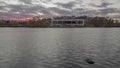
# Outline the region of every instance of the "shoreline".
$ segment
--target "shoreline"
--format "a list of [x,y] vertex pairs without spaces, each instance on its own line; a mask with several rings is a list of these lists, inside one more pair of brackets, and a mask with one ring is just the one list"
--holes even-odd
[[26,27],[28,26],[24,27],[14,27],[8,26],[6,27],[0,27],[1,28],[120,28],[120,27]]

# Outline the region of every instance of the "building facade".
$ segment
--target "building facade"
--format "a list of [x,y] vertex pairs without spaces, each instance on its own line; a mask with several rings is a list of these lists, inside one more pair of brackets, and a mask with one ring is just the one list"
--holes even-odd
[[52,19],[51,24],[52,27],[83,27],[84,25],[84,19],[71,19],[67,18],[67,19],[62,18],[60,19]]

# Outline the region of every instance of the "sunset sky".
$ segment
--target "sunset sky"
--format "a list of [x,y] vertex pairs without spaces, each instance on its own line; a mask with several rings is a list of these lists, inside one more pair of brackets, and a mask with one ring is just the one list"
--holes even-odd
[[54,16],[69,15],[82,15],[97,16],[95,15],[102,16],[108,16],[116,18],[120,18],[120,0],[0,0],[0,18],[7,17],[23,17],[28,16],[26,17],[31,16],[43,16],[50,17]]

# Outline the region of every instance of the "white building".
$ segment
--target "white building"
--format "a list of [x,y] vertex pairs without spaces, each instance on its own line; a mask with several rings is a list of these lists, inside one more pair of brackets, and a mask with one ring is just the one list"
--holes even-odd
[[52,19],[51,26],[54,27],[80,27],[84,26],[84,19],[77,19],[65,18],[67,19],[62,18],[60,19]]

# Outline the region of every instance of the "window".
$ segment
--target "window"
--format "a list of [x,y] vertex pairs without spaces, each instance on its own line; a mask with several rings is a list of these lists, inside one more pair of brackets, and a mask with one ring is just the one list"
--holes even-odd
[[57,24],[57,21],[53,21],[53,24]]
[[83,24],[83,21],[78,21],[78,24]]
[[72,21],[72,24],[76,24],[76,21]]
[[63,21],[64,24],[71,24],[71,21]]
[[62,24],[62,21],[58,21],[58,24]]

